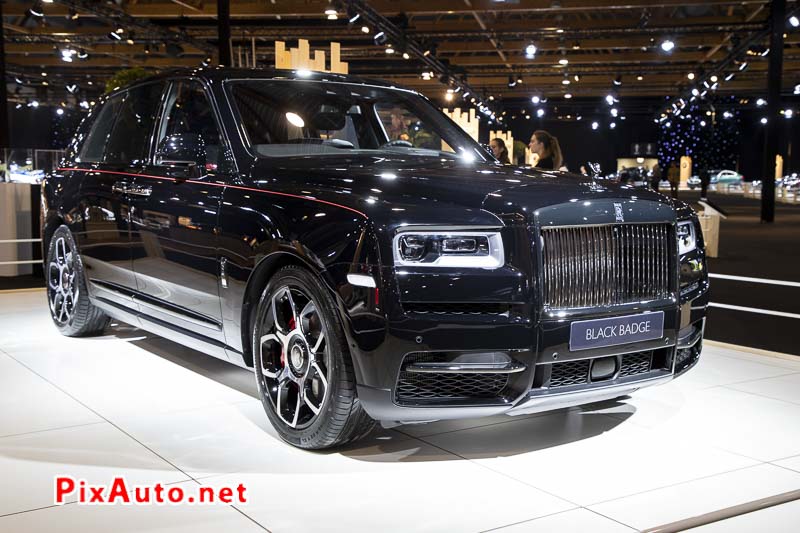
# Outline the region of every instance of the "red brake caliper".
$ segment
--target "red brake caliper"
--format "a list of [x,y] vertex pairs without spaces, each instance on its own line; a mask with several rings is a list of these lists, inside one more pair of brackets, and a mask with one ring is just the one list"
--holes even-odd
[[[281,363],[282,367],[285,367],[286,365],[285,353],[282,346],[281,355]],[[290,318],[289,325],[290,331],[294,330],[296,325],[295,320],[294,318]]]

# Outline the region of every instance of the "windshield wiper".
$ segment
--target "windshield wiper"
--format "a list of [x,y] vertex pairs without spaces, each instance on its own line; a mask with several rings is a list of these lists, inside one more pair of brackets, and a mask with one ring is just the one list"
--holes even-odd
[[355,147],[352,143],[346,140],[338,139],[324,139],[313,137],[304,137],[287,140],[285,144],[315,144],[326,145],[342,149],[354,149]]

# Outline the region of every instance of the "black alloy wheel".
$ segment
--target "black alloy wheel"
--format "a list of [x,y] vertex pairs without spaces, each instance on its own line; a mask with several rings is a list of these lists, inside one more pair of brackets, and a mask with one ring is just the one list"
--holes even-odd
[[360,437],[369,432],[374,424],[361,407],[357,399],[352,364],[336,314],[332,297],[309,271],[291,265],[280,270],[275,274],[262,294],[254,321],[252,342],[256,380],[263,405],[271,422],[283,439],[296,446],[309,449],[319,449],[340,445]]
[[108,317],[89,301],[81,259],[71,233],[66,226],[60,226],[54,233],[49,244],[45,269],[47,282],[47,294],[51,317],[59,332],[67,336],[84,336],[102,333],[108,322]]

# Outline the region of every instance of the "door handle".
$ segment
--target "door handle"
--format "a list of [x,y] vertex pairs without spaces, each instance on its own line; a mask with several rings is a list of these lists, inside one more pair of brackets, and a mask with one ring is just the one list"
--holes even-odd
[[152,187],[143,185],[130,184],[123,181],[117,181],[112,186],[112,192],[119,194],[126,194],[148,197],[152,194]]
[[125,187],[125,192],[131,195],[141,196],[148,197],[152,194],[152,187],[148,186],[140,185],[133,185],[129,185]]
[[123,181],[117,181],[119,182],[115,182],[112,186],[112,192],[116,194],[123,194],[125,193],[128,186],[128,183]]

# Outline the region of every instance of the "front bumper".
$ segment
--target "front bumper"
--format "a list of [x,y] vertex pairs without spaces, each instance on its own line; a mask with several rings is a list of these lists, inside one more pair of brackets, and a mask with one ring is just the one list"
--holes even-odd
[[[529,328],[519,325],[524,330],[518,337],[532,336],[534,349],[522,350],[498,349],[497,344],[490,347],[496,351],[512,353],[515,362],[525,365],[525,370],[507,374],[509,378],[503,393],[493,398],[420,400],[415,402],[399,401],[397,391],[403,360],[393,358],[391,380],[384,387],[365,384],[358,385],[359,399],[369,415],[387,426],[450,419],[470,418],[506,414],[510,415],[527,414],[564,408],[617,398],[646,387],[663,384],[682,375],[697,363],[702,347],[707,295],[703,293],[669,310],[664,338],[658,340],[609,348],[572,353],[563,350],[568,339],[568,321],[560,325],[545,320]],[[612,378],[594,382],[589,377],[584,383],[552,385],[549,380],[555,373],[555,365],[584,365],[588,370],[595,360],[618,359],[616,372]],[[649,353],[651,364],[648,370],[637,374],[623,375],[622,369],[626,357]],[[484,329],[490,338],[501,338],[491,334],[492,326]],[[439,323],[439,328],[447,328],[446,324]],[[552,354],[561,352],[556,360]],[[450,343],[451,350],[458,348]]]

